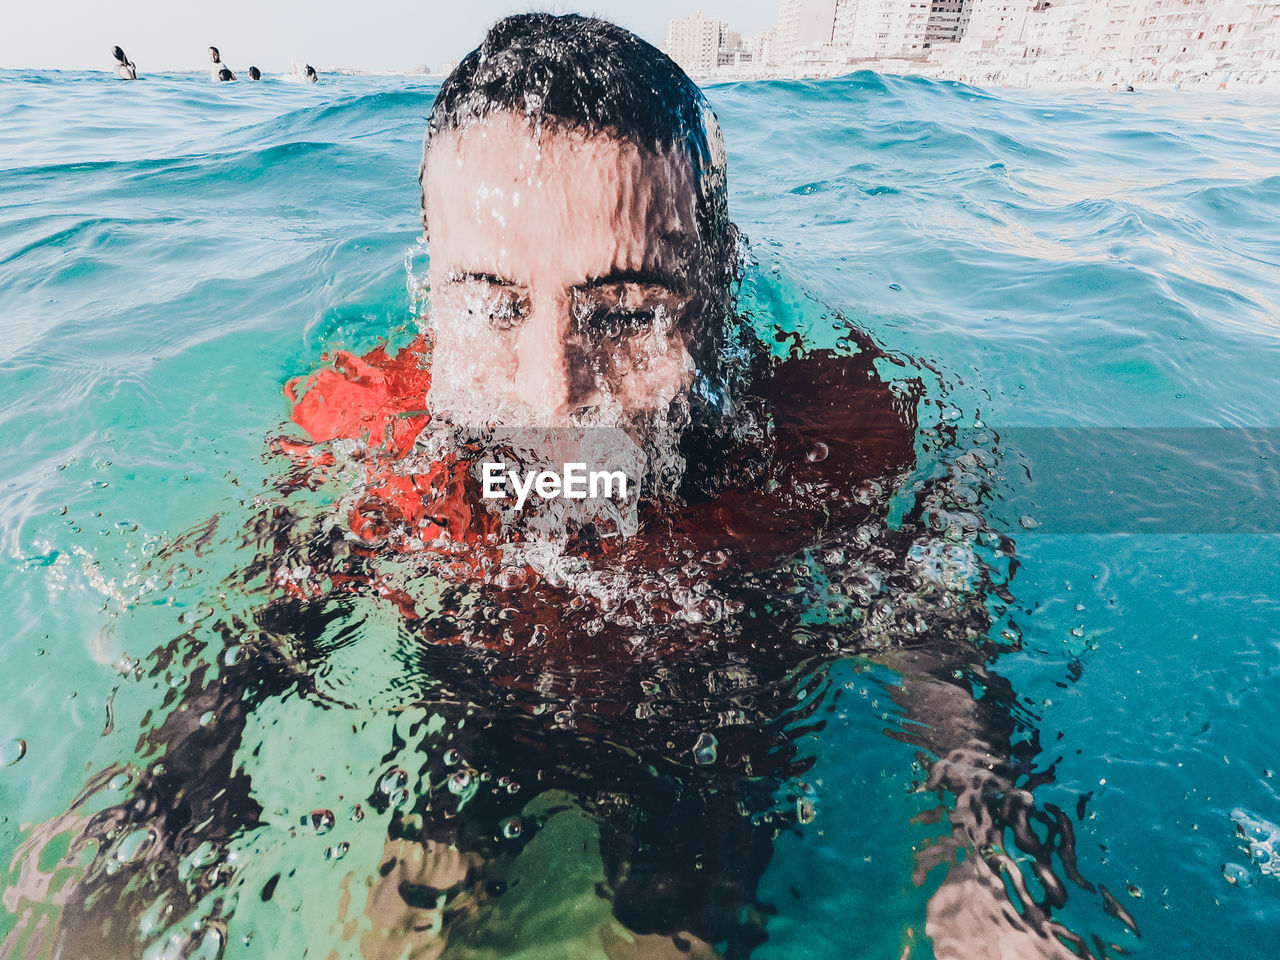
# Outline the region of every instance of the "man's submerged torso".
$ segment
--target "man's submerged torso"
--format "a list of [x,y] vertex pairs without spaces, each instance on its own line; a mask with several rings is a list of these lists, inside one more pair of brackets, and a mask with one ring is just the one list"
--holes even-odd
[[[877,352],[868,340],[851,356],[817,351],[769,361],[749,394],[734,400],[749,415],[750,427],[716,452],[710,483],[684,496],[641,498],[639,531],[631,536],[591,536],[592,529],[554,545],[538,543],[504,528],[491,501],[481,499],[480,463],[465,450],[426,457],[422,440],[434,425],[425,400],[431,381],[429,343],[421,336],[395,354],[380,346],[362,357],[340,351],[331,365],[287,387],[295,421],[313,442],[281,441],[297,466],[291,483],[315,487],[337,470],[342,529],[366,570],[345,582],[353,590],[374,583],[436,642],[476,642],[490,649],[586,664],[596,656],[616,662],[619,648],[656,653],[740,638],[753,612],[734,618],[755,594],[777,594],[768,578],[803,563],[815,550],[844,547],[861,525],[883,524],[887,494],[914,465],[914,411],[876,373]],[[450,603],[429,603],[409,584],[427,581],[374,575],[367,570],[408,565],[451,585]],[[778,628],[780,612],[772,600],[768,620]]]

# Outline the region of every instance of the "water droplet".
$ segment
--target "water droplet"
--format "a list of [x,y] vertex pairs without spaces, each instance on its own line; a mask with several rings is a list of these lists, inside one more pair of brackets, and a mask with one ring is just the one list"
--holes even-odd
[[810,800],[803,798],[799,798],[796,803],[797,819],[800,824],[805,825],[812,823],[816,816],[816,811],[814,805]]
[[392,795],[395,791],[405,789],[408,783],[408,775],[406,771],[398,767],[391,770],[383,776],[379,783],[379,789],[383,794]]
[[1248,869],[1241,865],[1234,863],[1227,863],[1223,865],[1223,875],[1227,882],[1233,885],[1249,885],[1251,881]]
[[365,815],[362,805],[360,803],[356,803],[351,808],[349,814],[349,820],[353,822],[359,822],[363,820]]
[[25,740],[20,738],[14,738],[3,743],[0,747],[0,766],[10,766],[16,764],[27,754],[27,744]]
[[451,748],[446,750],[443,756],[443,760],[444,764],[449,766],[456,765],[459,761],[460,755],[458,750]]
[[449,779],[447,785],[450,792],[456,795],[460,795],[464,793],[472,786],[473,780],[471,771],[467,770],[457,770]]
[[207,929],[196,948],[186,955],[187,960],[216,960],[222,955],[223,937],[220,929],[212,928]]
[[239,645],[231,645],[225,649],[222,655],[222,663],[226,666],[231,666],[241,662],[244,658],[244,648]]
[[155,839],[155,834],[149,830],[144,828],[135,830],[124,837],[117,846],[114,856],[115,860],[120,863],[129,863],[141,858],[147,851]]
[[199,724],[202,726],[209,726],[216,718],[216,714],[212,711],[207,711],[201,715],[199,719]]
[[350,844],[344,841],[334,846],[327,848],[325,852],[325,856],[326,860],[339,860],[343,859],[350,849]]
[[316,809],[311,812],[308,818],[311,827],[317,835],[322,835],[327,833],[332,829],[336,822],[334,814],[329,809]]
[[901,291],[902,289],[901,285],[895,282],[889,284],[889,289],[896,291]]
[[1025,529],[1031,530],[1040,527],[1040,522],[1030,515],[1024,515],[1019,518],[1020,525]]
[[522,831],[522,823],[518,817],[511,817],[502,821],[501,826],[501,831],[503,836],[508,839],[513,839],[519,837]]
[[717,750],[718,742],[714,735],[703,731],[695,744],[692,752],[696,763],[700,765],[706,765],[713,764],[717,758]]
[[816,442],[806,454],[806,460],[810,462],[820,462],[826,460],[829,454],[829,448],[824,442]]

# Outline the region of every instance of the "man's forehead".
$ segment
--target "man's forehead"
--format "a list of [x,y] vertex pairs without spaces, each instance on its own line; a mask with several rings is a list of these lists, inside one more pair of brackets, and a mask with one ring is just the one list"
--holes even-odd
[[699,249],[695,186],[691,162],[683,150],[657,151],[610,135],[544,125],[538,128],[515,114],[507,114],[433,136],[425,171],[424,200],[434,260],[452,271],[499,273],[501,264],[514,271],[553,267],[563,269],[566,279],[590,279],[614,271],[678,272]]

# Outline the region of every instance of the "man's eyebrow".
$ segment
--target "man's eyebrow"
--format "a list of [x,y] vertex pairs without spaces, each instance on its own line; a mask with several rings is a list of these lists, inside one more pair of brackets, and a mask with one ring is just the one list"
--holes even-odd
[[483,283],[493,286],[517,286],[515,281],[491,273],[468,271],[464,272],[456,271],[449,274],[447,278],[449,282],[472,282]]
[[607,273],[591,279],[582,284],[578,285],[578,289],[588,289],[615,284],[630,284],[662,286],[674,290],[679,289],[681,285],[673,282],[673,278],[655,270],[643,269],[626,269],[616,268]]

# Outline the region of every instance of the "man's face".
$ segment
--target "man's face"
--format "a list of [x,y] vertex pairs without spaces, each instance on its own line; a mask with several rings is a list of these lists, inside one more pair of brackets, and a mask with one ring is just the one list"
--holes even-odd
[[211,62],[215,63],[219,62],[219,54],[217,50],[213,48],[209,48],[209,57]]
[[545,426],[565,425],[606,409],[624,418],[659,413],[688,391],[694,372],[688,333],[707,293],[698,289],[696,195],[691,163],[680,151],[658,152],[603,134],[589,135],[547,124],[538,134],[522,116],[506,112],[432,138],[424,180],[424,201],[430,241],[430,284],[435,336],[430,408],[485,422],[512,418]]

